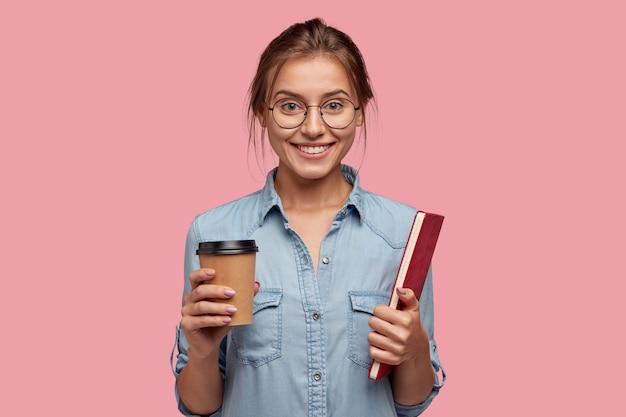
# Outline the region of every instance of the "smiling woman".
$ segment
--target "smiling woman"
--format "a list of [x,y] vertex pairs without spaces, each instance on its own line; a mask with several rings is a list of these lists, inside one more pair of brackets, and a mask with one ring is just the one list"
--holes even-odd
[[[275,79],[274,92],[269,92],[269,101],[275,103],[271,110],[273,118],[266,117],[269,109],[259,116],[267,130],[270,145],[280,160],[275,181],[281,185],[299,188],[301,183],[311,180],[319,180],[327,183],[322,196],[329,201],[343,200],[347,194],[340,168],[341,162],[352,146],[355,136],[357,127],[361,126],[363,119],[361,110],[354,110],[354,106],[348,111],[344,109],[327,112],[326,107],[339,108],[343,100],[350,101],[359,101],[356,93],[349,80],[347,72],[337,59],[324,55],[311,58],[293,58],[285,62]],[[341,122],[339,127],[331,127],[327,121]],[[312,107],[321,111],[306,111]],[[281,124],[291,122],[288,128]]]
[[[326,25],[320,18],[293,25],[272,41],[263,53],[250,90],[251,140],[263,143],[266,136],[279,164],[268,173],[265,188],[196,216],[188,232],[185,262],[185,284],[181,324],[177,339],[176,390],[180,411],[187,415],[241,416],[250,415],[337,415],[416,416],[427,408],[445,381],[436,376],[442,370],[434,341],[432,279],[429,275],[420,299],[410,290],[397,289],[404,308],[397,311],[384,305],[391,291],[416,208],[363,190],[356,170],[342,163],[360,129],[365,129],[365,110],[373,95],[366,67],[358,48],[346,34]],[[201,267],[195,251],[201,241],[254,240],[259,248],[256,260],[253,324],[231,327],[232,317],[238,312],[229,302],[236,294],[231,287],[213,284],[220,271]],[[378,382],[367,378],[370,359],[394,365],[396,371]],[[262,131],[256,135],[257,122]]]

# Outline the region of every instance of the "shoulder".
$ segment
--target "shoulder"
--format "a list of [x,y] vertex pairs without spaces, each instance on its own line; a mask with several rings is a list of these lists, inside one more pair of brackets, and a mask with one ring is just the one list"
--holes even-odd
[[362,223],[369,227],[376,234],[387,241],[392,247],[402,247],[406,244],[406,240],[417,210],[414,206],[367,191],[362,191],[361,208]]
[[198,241],[209,240],[226,240],[241,239],[250,236],[259,226],[260,213],[261,209],[260,200],[261,190],[260,190],[237,199],[215,207],[197,215],[193,220],[189,233],[193,233]]
[[354,185],[354,189],[352,194],[349,199],[348,203],[353,205],[358,211],[362,224],[368,227],[377,235],[387,241],[387,243],[394,247],[400,247],[405,245],[407,237],[417,210],[416,208],[407,204],[372,192],[362,188],[357,170],[345,164],[342,168],[345,179]]

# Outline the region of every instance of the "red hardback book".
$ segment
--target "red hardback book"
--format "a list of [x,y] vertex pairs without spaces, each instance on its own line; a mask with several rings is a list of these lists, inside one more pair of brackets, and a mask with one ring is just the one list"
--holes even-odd
[[[395,288],[411,288],[419,299],[425,282],[442,225],[444,217],[437,214],[418,211],[415,215],[395,281],[388,305],[395,309],[401,308],[401,302]],[[389,374],[393,370],[393,366],[373,360],[368,375],[370,379],[378,380]]]

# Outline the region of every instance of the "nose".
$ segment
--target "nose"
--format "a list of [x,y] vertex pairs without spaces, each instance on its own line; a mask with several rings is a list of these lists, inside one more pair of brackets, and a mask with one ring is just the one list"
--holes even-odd
[[308,106],[306,116],[304,121],[301,127],[301,132],[306,135],[312,137],[316,137],[321,135],[325,132],[326,128],[326,124],[322,118],[321,113],[319,106]]

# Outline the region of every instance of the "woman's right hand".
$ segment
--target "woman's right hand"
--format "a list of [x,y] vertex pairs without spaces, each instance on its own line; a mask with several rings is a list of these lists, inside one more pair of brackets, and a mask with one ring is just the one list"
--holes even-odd
[[[207,357],[218,354],[221,341],[227,334],[230,328],[231,315],[237,310],[232,305],[221,302],[215,302],[215,300],[227,300],[233,297],[235,293],[231,288],[211,284],[211,280],[215,277],[215,270],[205,268],[196,270],[190,273],[189,277],[191,285],[191,291],[184,297],[183,301],[181,326],[184,332],[190,347],[194,350],[195,355],[202,357]],[[255,282],[255,295],[259,288],[259,284]]]

